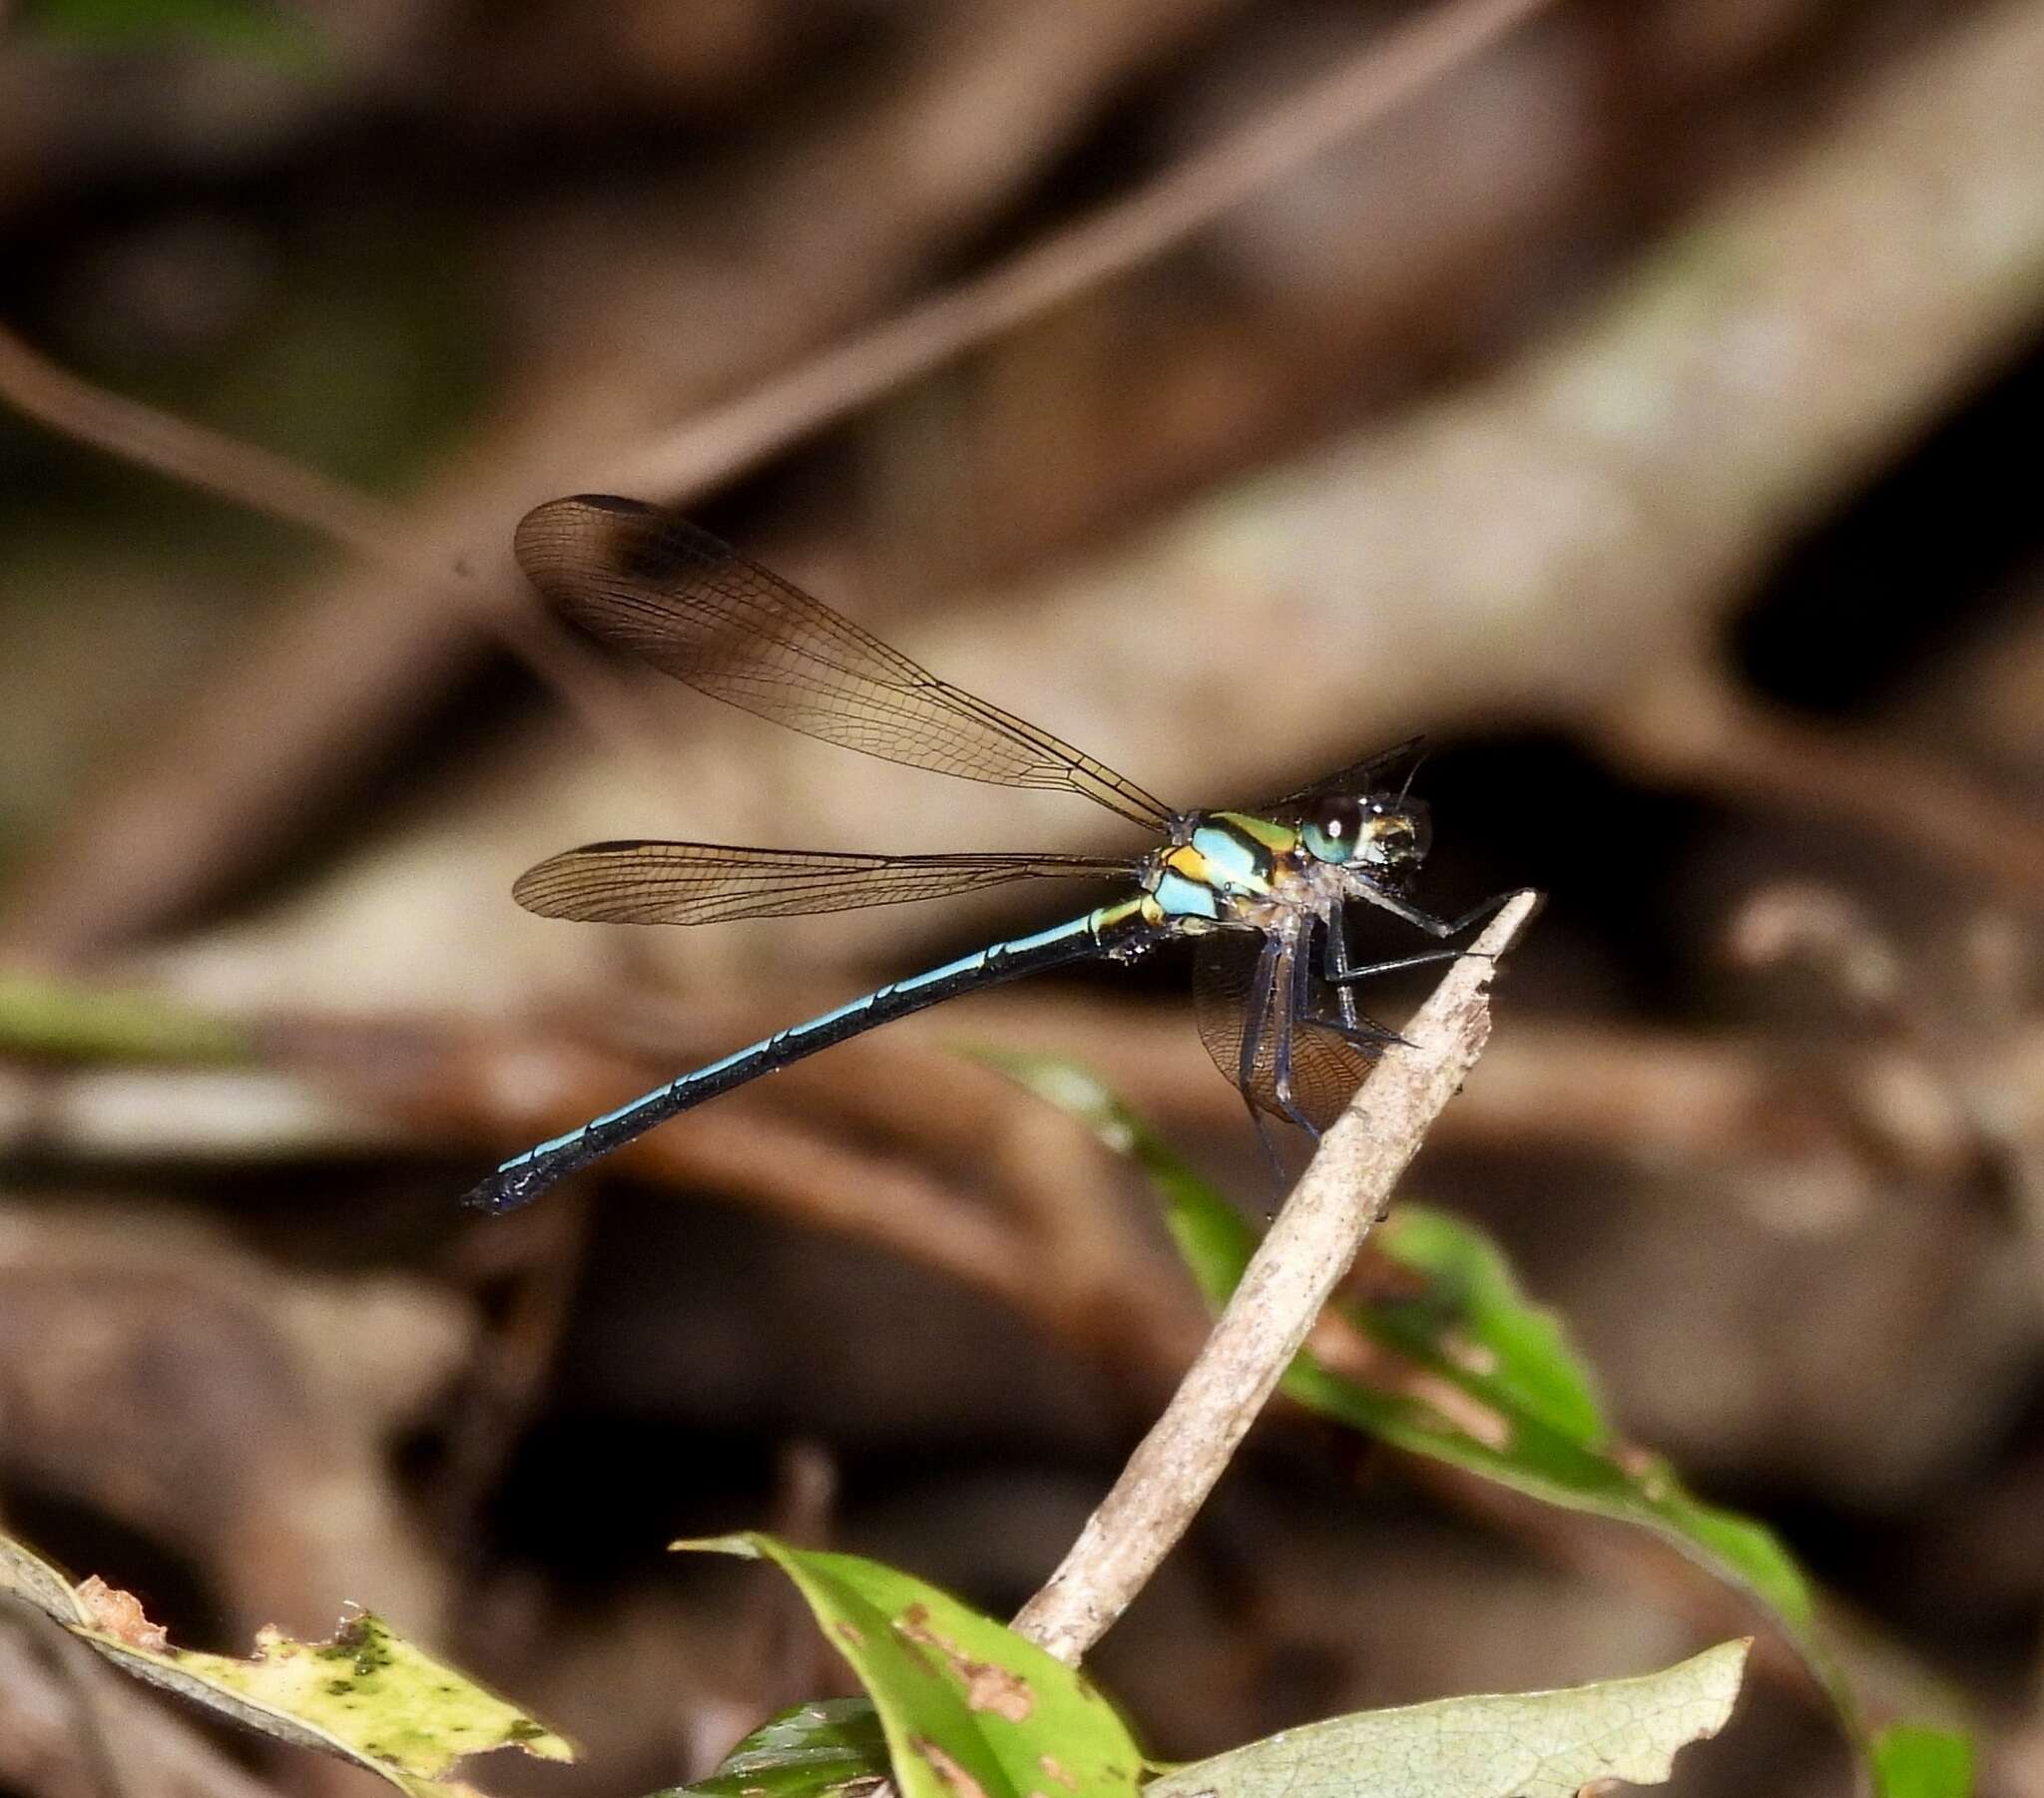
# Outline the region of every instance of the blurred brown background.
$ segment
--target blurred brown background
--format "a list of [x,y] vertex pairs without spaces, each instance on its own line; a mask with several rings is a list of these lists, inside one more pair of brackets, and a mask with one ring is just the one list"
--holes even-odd
[[[1837,1595],[1873,1698],[1943,1685],[1982,1728],[1988,1790],[2044,1790],[2044,1059],[2034,921],[2044,888],[2044,531],[2037,499],[2044,304],[2044,4],[1818,0],[644,0],[0,7],[0,1515],[53,1556],[136,1589],[182,1640],[237,1649],[262,1620],[320,1632],[348,1599],[373,1605],[588,1744],[581,1769],[478,1768],[489,1789],[636,1794],[702,1770],[763,1711],[842,1679],[760,1576],[666,1557],[674,1535],[769,1522],[893,1560],[999,1611],[1047,1573],[1196,1342],[1201,1315],[1138,1183],[1071,1124],[955,1053],[984,1040],[1083,1059],[1255,1210],[1271,1196],[1238,1101],[1202,1056],[1178,963],[1000,992],[890,1029],[693,1116],[534,1212],[494,1224],[452,1208],[482,1166],[688,1066],[889,978],[1072,909],[1057,891],[695,933],[550,925],[510,904],[518,870],[575,841],[642,834],[871,849],[1129,846],[1106,813],[862,761],[608,664],[547,622],[507,559],[524,508],[589,487],[673,500],[924,660],[1188,805],[1247,800],[1423,729],[1437,910],[1529,883],[1552,901],[1501,986],[1495,1045],[1407,1186],[1490,1227],[1591,1356],[1626,1433],[1776,1526]],[[1096,1665],[1164,1756],[1190,1756],[1331,1710],[1638,1671],[1755,1624],[1733,1599],[1621,1530],[1506,1503],[1278,1411]],[[1850,1774],[1821,1705],[1777,1655],[1678,1791],[1834,1792]],[[0,1617],[0,1791],[49,1798],[108,1790],[63,1681],[12,1616]],[[327,1790],[354,1777],[296,1759],[229,1768],[187,1723],[112,1693],[131,1793]]]

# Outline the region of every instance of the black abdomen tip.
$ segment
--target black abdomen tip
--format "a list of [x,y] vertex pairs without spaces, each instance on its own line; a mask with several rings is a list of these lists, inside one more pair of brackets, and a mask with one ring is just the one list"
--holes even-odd
[[498,1170],[483,1179],[462,1196],[461,1205],[493,1214],[502,1214],[520,1207],[539,1195],[546,1182],[536,1179],[529,1170],[522,1174]]

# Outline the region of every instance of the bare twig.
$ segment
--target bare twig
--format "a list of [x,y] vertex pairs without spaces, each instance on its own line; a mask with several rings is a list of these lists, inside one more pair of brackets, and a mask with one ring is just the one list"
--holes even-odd
[[1509,948],[1538,905],[1530,891],[1512,898],[1407,1025],[1408,1044],[1390,1050],[1335,1124],[1272,1225],[1198,1359],[1059,1569],[1015,1618],[1016,1629],[1067,1663],[1076,1663],[1132,1601],[1187,1527],[1306,1338],[1324,1302],[1385,1210],[1397,1180],[1480,1055],[1489,1036],[1488,992],[1495,957]]
[[405,547],[401,514],[346,484],[277,454],[91,383],[51,361],[0,323],[0,400],[53,432],[266,516],[324,536],[364,561],[413,586],[425,585],[467,613],[578,709],[599,739],[618,745],[632,733],[618,728],[625,686],[593,655],[473,574],[457,558],[440,567]]
[[701,493],[890,390],[1095,285],[1156,258],[1230,209],[1294,172],[1550,4],[1550,0],[1451,0],[1373,41],[1356,57],[1153,183],[984,274],[897,315],[611,464],[597,485],[679,499]]
[[[283,457],[94,385],[51,363],[11,330],[0,325],[0,399],[54,432],[271,517],[295,523],[330,538],[369,562],[390,565],[398,532],[395,515],[353,489]],[[419,568],[407,560],[397,563],[408,576],[417,577]]]
[[1913,847],[1938,864],[1967,870],[1995,883],[2010,896],[2033,898],[2044,890],[2044,829],[2033,809],[2002,798],[1935,746],[1890,747],[1869,732],[1813,723],[1746,697],[1729,673],[1707,657],[1679,656],[1596,717],[1590,728],[1630,770],[1836,822]]

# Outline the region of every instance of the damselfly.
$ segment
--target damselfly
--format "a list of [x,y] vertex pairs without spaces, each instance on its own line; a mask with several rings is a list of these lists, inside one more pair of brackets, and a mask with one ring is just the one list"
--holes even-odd
[[1120,895],[1075,918],[898,981],[729,1055],[501,1164],[467,1199],[496,1212],[526,1203],[555,1181],[693,1106],[895,1018],[1024,974],[1099,957],[1126,963],[1169,941],[1196,939],[1197,1026],[1218,1067],[1241,1090],[1259,1126],[1271,1116],[1314,1133],[1339,1113],[1392,1033],[1360,1015],[1352,989],[1369,976],[1455,957],[1447,948],[1362,965],[1352,961],[1346,921],[1352,905],[1372,906],[1445,941],[1496,908],[1494,899],[1451,921],[1428,914],[1408,895],[1431,841],[1427,808],[1384,777],[1413,758],[1409,742],[1248,811],[1180,811],[1053,735],[937,677],[810,596],[680,519],[635,501],[591,495],[545,503],[522,520],[514,546],[526,575],[566,618],[703,692],[812,736],[911,766],[1012,787],[1060,789],[1084,795],[1159,838],[1143,853],[1118,857],[1024,853],[884,855],[641,840],[594,843],[544,860],[515,883],[516,901],[543,916],[607,922],[688,924],[821,912],[965,893],[1034,877],[1078,877],[1118,883]]

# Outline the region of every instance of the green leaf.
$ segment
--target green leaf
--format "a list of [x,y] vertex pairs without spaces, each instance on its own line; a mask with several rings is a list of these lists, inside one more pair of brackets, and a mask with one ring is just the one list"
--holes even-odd
[[888,1778],[889,1764],[885,1735],[876,1707],[866,1697],[814,1701],[780,1712],[742,1741],[710,1777],[655,1798],[681,1798],[684,1793],[705,1798],[820,1798],[821,1794],[846,1793]]
[[[1594,1381],[1554,1315],[1526,1300],[1497,1247],[1468,1224],[1408,1204],[1395,1211],[1373,1238],[1380,1252],[1419,1281],[1411,1295],[1340,1306],[1340,1313],[1381,1353],[1360,1355],[1357,1370],[1338,1370],[1303,1352],[1287,1373],[1281,1389],[1295,1401],[1412,1454],[1448,1463],[1548,1503],[1613,1519],[1650,1531],[1763,1605],[1827,1690],[1855,1747],[1872,1759],[1856,1698],[1819,1636],[1814,1590],[1778,1538],[1760,1522],[1696,1498],[1666,1461],[1617,1440],[1597,1400]],[[1217,1309],[1233,1293],[1257,1241],[1240,1212],[1189,1167],[1098,1081],[1063,1061],[1003,1051],[980,1057],[1088,1125],[1108,1146],[1139,1163],[1159,1191],[1172,1235],[1204,1295]]]
[[93,1577],[76,1584],[24,1547],[0,1536],[0,1588],[33,1604],[127,1671],[272,1738],[333,1754],[379,1775],[416,1798],[452,1798],[464,1788],[443,1778],[463,1756],[511,1744],[547,1759],[572,1759],[567,1741],[391,1632],[378,1618],[365,1613],[347,1620],[328,1642],[304,1643],[267,1628],[258,1633],[256,1656],[245,1659],[173,1648],[132,1596]]
[[1973,1755],[1970,1740],[1962,1734],[1912,1726],[1893,1726],[1879,1733],[1874,1742],[1874,1764],[1878,1789],[1883,1798],[1969,1798],[1973,1788]]
[[1160,1777],[1147,1788],[1148,1798],[1575,1798],[1582,1789],[1611,1779],[1652,1784],[1667,1779],[1679,1748],[1717,1733],[1729,1716],[1740,1687],[1748,1643],[1734,1640],[1657,1673],[1548,1692],[1458,1698],[1337,1718],[1292,1729]]
[[851,1555],[798,1550],[759,1533],[674,1546],[771,1560],[794,1581],[828,1639],[851,1664],[874,1703],[901,1798],[1135,1798],[1141,1755],[1116,1711],[1091,1681],[996,1621],[906,1573]]
[[193,48],[249,57],[282,67],[307,70],[326,60],[327,48],[306,14],[265,0],[24,0],[18,20],[23,29],[67,46],[95,52],[173,51]]
[[[1770,1606],[1850,1716],[1850,1700],[1815,1633],[1814,1593],[1788,1552],[1764,1525],[1694,1498],[1665,1460],[1617,1442],[1555,1317],[1525,1300],[1498,1249],[1470,1225],[1417,1207],[1406,1207],[1380,1228],[1377,1245],[1392,1261],[1426,1279],[1420,1296],[1345,1308],[1369,1338],[1395,1351],[1421,1374],[1384,1418],[1386,1434],[1402,1446],[1447,1458],[1541,1499],[1648,1527]],[[1319,1407],[1358,1422],[1350,1380],[1310,1380]]]
[[253,1037],[241,1027],[204,1012],[150,996],[0,970],[0,1051],[75,1061],[138,1061],[207,1066],[244,1064],[256,1058]]
[[1442,1214],[1407,1205],[1385,1221],[1376,1238],[1378,1249],[1394,1262],[1426,1277],[1424,1286],[1412,1297],[1381,1300],[1367,1312],[1370,1332],[1386,1345],[1420,1357],[1443,1355],[1466,1372],[1485,1395],[1499,1395],[1580,1447],[1602,1450],[1611,1437],[1590,1377],[1569,1346],[1559,1317],[1525,1299],[1498,1247],[1474,1230]]

